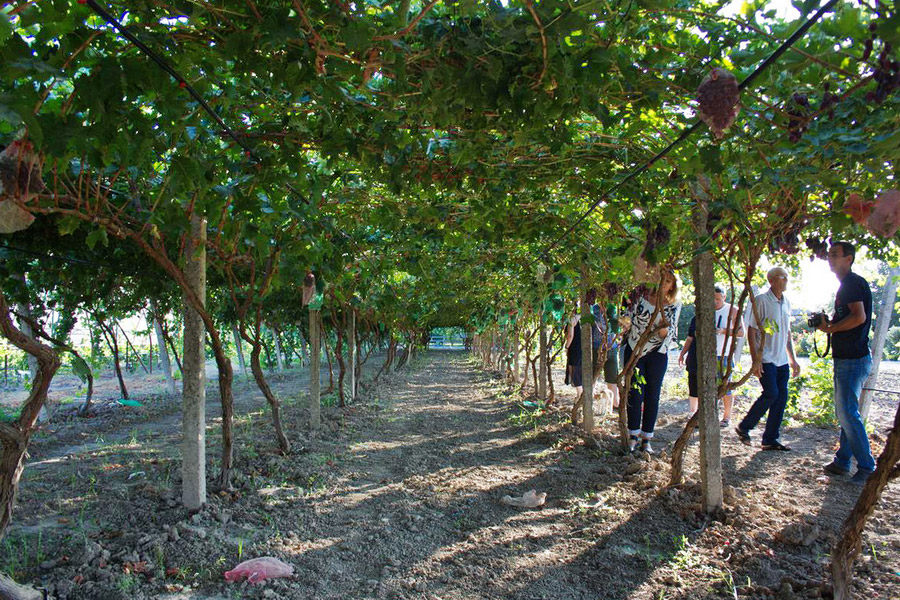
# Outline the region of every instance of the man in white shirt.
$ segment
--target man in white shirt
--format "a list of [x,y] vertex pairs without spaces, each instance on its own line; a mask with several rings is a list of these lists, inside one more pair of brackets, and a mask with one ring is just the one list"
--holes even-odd
[[788,381],[791,374],[796,377],[801,370],[794,354],[790,333],[791,310],[789,301],[784,295],[788,280],[786,270],[776,266],[766,274],[770,286],[769,290],[755,297],[756,315],[752,303],[748,313],[748,341],[753,364],[754,373],[759,379],[763,392],[734,431],[744,445],[751,445],[750,432],[768,411],[768,415],[762,439],[762,450],[787,451],[791,449],[780,441],[780,428],[788,398]]

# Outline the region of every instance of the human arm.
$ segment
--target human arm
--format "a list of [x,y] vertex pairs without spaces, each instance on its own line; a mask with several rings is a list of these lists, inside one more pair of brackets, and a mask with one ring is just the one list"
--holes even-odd
[[865,323],[866,317],[864,305],[862,301],[848,303],[849,315],[837,322],[832,322],[827,319],[823,319],[818,328],[820,330],[830,334],[849,330],[859,326]]
[[679,366],[684,366],[684,360],[694,340],[693,336],[688,336],[685,341],[685,343],[680,353],[678,358],[678,362]]
[[800,373],[800,366],[795,356],[792,341],[791,336],[789,333],[787,337],[787,342],[786,346],[793,377],[797,377]]
[[570,321],[566,328],[566,333],[565,348],[569,348],[574,338],[574,324]]

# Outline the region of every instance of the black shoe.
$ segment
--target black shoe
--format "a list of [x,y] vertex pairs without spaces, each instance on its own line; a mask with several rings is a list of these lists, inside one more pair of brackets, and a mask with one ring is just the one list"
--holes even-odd
[[740,441],[745,445],[750,446],[752,442],[751,441],[751,437],[749,432],[742,430],[739,426],[735,427],[735,432]]
[[845,476],[849,475],[850,470],[844,468],[832,461],[832,462],[824,466],[823,469],[827,474],[832,475],[841,476]]
[[761,448],[765,451],[791,451],[791,448],[776,441],[776,442],[769,444],[762,444]]

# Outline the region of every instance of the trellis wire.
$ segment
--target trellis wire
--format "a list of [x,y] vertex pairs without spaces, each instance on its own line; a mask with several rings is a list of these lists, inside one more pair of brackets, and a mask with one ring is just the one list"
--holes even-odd
[[[565,239],[605,200],[625,184],[645,171],[686,139],[701,126],[701,121],[697,121],[689,127],[685,128],[677,138],[662,150],[639,167],[634,170],[604,193],[560,236],[550,244],[548,248],[530,264],[532,265],[546,258],[550,252],[561,242]],[[822,7],[799,28],[768,57],[749,75],[738,85],[740,91],[744,89],[806,33],[808,29],[836,4],[839,0],[830,0]]]
[[85,4],[91,8],[124,37],[133,44],[178,82],[179,86],[186,90],[227,134],[230,138],[244,150],[248,157],[256,161],[260,160],[254,152],[224,121],[219,115],[215,113],[205,100],[188,81],[170,66],[165,60],[133,34],[119,21],[113,16],[95,0],[84,0]]

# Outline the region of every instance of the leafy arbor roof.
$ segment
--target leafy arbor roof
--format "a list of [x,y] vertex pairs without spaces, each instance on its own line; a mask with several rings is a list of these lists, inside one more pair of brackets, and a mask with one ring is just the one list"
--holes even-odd
[[[437,314],[449,295],[424,291],[454,289],[454,301],[482,305],[515,301],[521,286],[532,287],[534,265],[573,220],[596,203],[589,232],[569,236],[543,260],[570,266],[585,261],[608,279],[627,279],[649,223],[668,223],[673,235],[663,254],[686,252],[691,234],[684,215],[693,202],[687,186],[700,174],[709,175],[720,228],[754,241],[805,220],[825,234],[849,228],[849,220],[837,212],[849,187],[871,195],[892,185],[899,137],[896,94],[872,101],[879,53],[886,43],[900,43],[896,10],[864,3],[839,3],[742,93],[742,113],[724,141],[715,143],[703,128],[609,197],[606,193],[694,123],[695,88],[712,66],[726,67],[742,78],[759,66],[799,25],[762,12],[763,2],[746,2],[739,16],[722,16],[723,2],[654,1],[390,2],[232,1],[217,3],[144,1],[107,5],[58,2],[8,4],[0,21],[0,135],[10,142],[23,127],[44,155],[54,193],[39,199],[45,210],[110,211],[166,243],[177,246],[193,210],[207,215],[218,261],[265,260],[273,243],[283,246],[282,263],[314,267],[336,283],[359,286],[364,270],[374,285],[386,272],[410,272]],[[100,16],[104,8],[172,69],[168,73]],[[870,24],[877,26],[876,52],[862,60]],[[804,18],[816,8],[815,2],[796,3]],[[80,226],[71,215],[59,222],[64,231]],[[367,265],[349,277],[345,271],[351,264]],[[195,98],[202,98],[216,115],[206,112]]]

